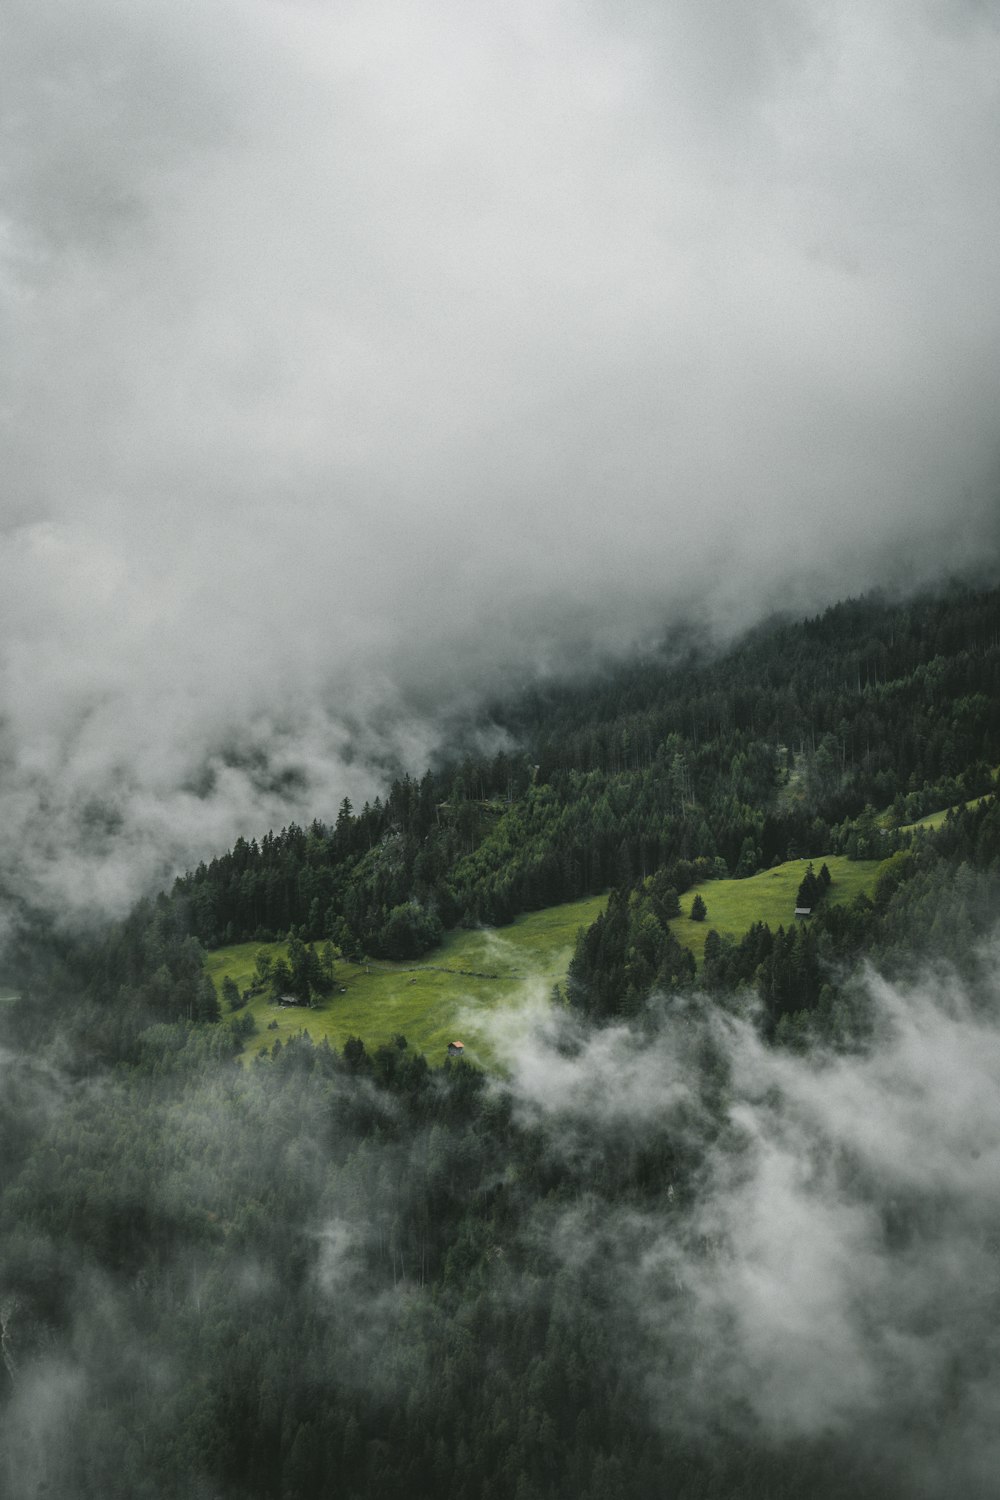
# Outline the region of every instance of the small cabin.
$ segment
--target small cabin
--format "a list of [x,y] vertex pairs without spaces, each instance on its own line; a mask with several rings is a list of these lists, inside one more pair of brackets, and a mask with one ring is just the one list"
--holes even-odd
[[795,918],[799,920],[803,920],[811,916],[812,912],[812,906],[804,906],[802,907],[796,907],[794,911]]
[[459,1040],[454,1040],[448,1044],[447,1052],[449,1056],[464,1056],[464,1044]]

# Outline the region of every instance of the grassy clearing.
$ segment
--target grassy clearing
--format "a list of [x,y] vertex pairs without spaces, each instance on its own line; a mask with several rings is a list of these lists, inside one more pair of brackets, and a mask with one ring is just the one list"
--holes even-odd
[[[901,829],[905,831],[920,829],[938,829],[946,820],[949,812],[954,809],[945,808],[928,815],[911,823],[900,825]],[[968,800],[955,806],[954,810],[974,808],[982,801],[991,800],[994,794],[987,793]]]
[[[993,799],[994,793],[987,792],[958,804],[954,804],[954,808],[947,807],[911,822],[899,826],[904,831],[920,829],[938,829],[945,821],[950,810],[969,809],[977,806],[981,801]],[[1000,767],[993,767],[991,773],[994,781],[1000,780]]]
[[[549,987],[564,979],[578,931],[593,922],[607,904],[603,895],[521,916],[502,930],[488,929],[450,934],[441,946],[417,960],[400,964],[373,959],[367,967],[339,960],[336,967],[337,992],[316,1009],[276,1008],[263,996],[254,997],[248,1007],[259,1028],[243,1055],[249,1061],[262,1048],[306,1030],[316,1043],[326,1036],[338,1049],[352,1035],[362,1037],[370,1051],[400,1032],[415,1050],[424,1052],[433,1064],[444,1060],[448,1043],[459,1035],[471,1060],[487,1067],[495,1065],[486,1026],[475,1021],[516,1000],[528,979]],[[218,949],[208,955],[207,970],[221,996],[222,979],[229,974],[243,990],[250,985],[256,954],[264,945],[275,957],[286,954],[286,945],[249,943]]]
[[[798,858],[742,880],[729,879],[704,882],[685,893],[681,901],[683,915],[668,924],[677,939],[694,953],[699,966],[703,960],[705,937],[714,927],[722,936],[742,937],[754,922],[764,922],[774,930],[793,924],[797,890],[810,861]],[[849,861],[846,857],[829,855],[812,860],[816,873],[825,862],[833,879],[825,900],[834,903],[850,901],[861,891],[871,895],[882,861]],[[693,922],[688,914],[695,894],[700,894],[707,907],[707,918],[702,922]]]

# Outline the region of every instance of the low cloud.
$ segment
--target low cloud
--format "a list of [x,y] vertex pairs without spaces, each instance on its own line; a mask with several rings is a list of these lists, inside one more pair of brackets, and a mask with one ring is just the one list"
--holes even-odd
[[530,675],[653,637],[667,617],[696,609],[727,634],[779,601],[810,609],[846,592],[996,561],[997,200],[992,175],[999,34],[990,10],[968,4],[768,5],[734,23],[729,6],[514,5],[495,15],[440,1],[323,7],[297,0],[227,0],[190,16],[159,0],[132,5],[9,6],[0,87],[4,149],[0,235],[0,410],[6,457],[0,564],[0,821],[3,863],[18,887],[60,905],[119,907],[167,871],[246,832],[372,794],[394,755],[420,768],[454,712]]
[[584,1159],[627,1162],[631,1152],[676,1146],[682,1170],[660,1174],[657,1205],[601,1206],[600,1187],[547,1225],[546,1231],[567,1266],[603,1265],[622,1317],[622,1360],[643,1370],[653,1420],[708,1441],[718,1431],[779,1452],[792,1444],[824,1445],[867,1481],[885,1468],[887,1492],[911,1495],[990,1494],[995,1484],[1000,1346],[995,1314],[1000,1216],[1000,971],[996,968],[973,994],[939,975],[902,990],[871,974],[867,981],[879,1035],[865,1055],[804,1057],[763,1046],[752,1024],[734,1014],[669,1010],[642,1032],[618,1028],[578,1036],[572,1048],[543,1027],[510,1060],[519,1107],[544,1128],[552,1151],[570,1167]]

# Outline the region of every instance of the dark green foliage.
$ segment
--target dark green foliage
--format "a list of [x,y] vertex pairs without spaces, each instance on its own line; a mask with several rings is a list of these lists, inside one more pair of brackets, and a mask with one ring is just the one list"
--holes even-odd
[[238,984],[227,974],[223,979],[221,987],[223,999],[229,1010],[237,1010],[246,1003],[240,992]]
[[270,971],[270,981],[272,998],[277,1000],[291,993],[292,983],[292,973],[291,966],[285,958],[279,957],[273,964]]
[[700,894],[696,894],[692,901],[690,916],[691,920],[700,922],[705,920],[707,913],[707,906]]
[[815,874],[811,862],[798,888],[796,899],[796,907],[811,909],[816,907],[825,891],[825,886],[821,879]]
[[[1000,751],[1000,594],[962,592],[894,607],[874,597],[842,604],[805,623],[772,622],[724,653],[713,655],[689,638],[666,642],[663,654],[583,684],[546,687],[494,708],[494,719],[519,745],[518,751],[443,766],[418,780],[403,775],[379,798],[356,813],[345,800],[332,829],[319,822],[246,841],[179,881],[174,892],[185,923],[203,943],[274,938],[293,927],[304,940],[332,939],[343,951],[386,954],[400,939],[410,957],[442,926],[504,923],[519,913],[617,886],[628,887],[670,863],[680,893],[693,881],[682,869],[701,859],[711,874],[748,875],[779,860],[838,852],[865,859],[893,852],[895,834],[877,825],[876,810],[895,808],[897,823],[986,791]],[[424,915],[419,921],[396,916],[415,902]]]
[[676,892],[665,871],[640,883],[631,893],[612,892],[606,912],[579,937],[569,971],[567,991],[572,1004],[588,1015],[599,1017],[637,1014],[654,989],[675,989],[693,980],[695,969],[693,955],[674,938],[667,924],[676,902]]
[[399,904],[391,910],[379,932],[375,951],[391,958],[400,959],[418,956],[441,942],[443,935],[443,927],[437,916],[424,910],[416,901]]

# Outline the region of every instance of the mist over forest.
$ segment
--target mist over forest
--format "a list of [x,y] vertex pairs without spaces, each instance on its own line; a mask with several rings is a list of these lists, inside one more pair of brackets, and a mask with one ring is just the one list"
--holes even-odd
[[495,693],[658,641],[666,625],[692,616],[726,640],[775,607],[805,614],[876,585],[902,589],[996,561],[997,206],[993,180],[999,40],[993,8],[969,3],[767,4],[737,17],[722,3],[510,5],[493,17],[444,1],[323,6],[304,0],[221,0],[188,16],[162,0],[132,4],[15,1],[7,8],[1,75],[0,409],[6,460],[0,573],[3,863],[43,901],[125,914],[135,896],[244,835],[375,796],[389,767],[417,773]]
[[5,457],[0,529],[0,1494],[66,1500],[363,1500],[751,1500],[992,1500],[998,1492],[1000,1175],[1000,515],[997,447],[1000,27],[994,7],[962,0],[729,5],[514,1],[492,14],[445,0],[217,0],[188,13],[159,0],[11,0],[0,35],[0,417]]
[[[771,1493],[926,1495],[992,1494],[995,1481],[998,1040],[993,969],[989,1011],[951,981],[905,990],[878,984],[872,998],[885,1040],[862,1060],[763,1051],[747,1019],[671,1009],[650,1024],[571,1038],[525,1029],[508,1086],[443,1077],[422,1088],[398,1072],[389,1084],[296,1049],[252,1075],[176,1051],[170,1064],[153,1036],[137,1078],[73,1084],[5,1060],[5,1113],[46,1112],[46,1151],[11,1197],[43,1203],[49,1233],[8,1237],[4,1269],[64,1331],[31,1347],[23,1303],[4,1303],[13,1388],[4,1405],[4,1452],[9,1494],[317,1494],[337,1483],[349,1493],[726,1494]],[[83,1229],[108,1215],[110,1240],[98,1247]]]

